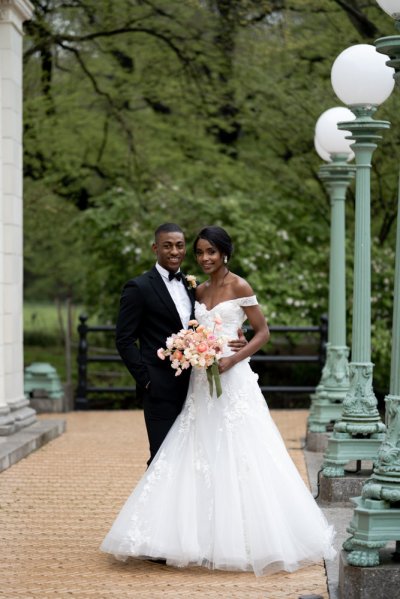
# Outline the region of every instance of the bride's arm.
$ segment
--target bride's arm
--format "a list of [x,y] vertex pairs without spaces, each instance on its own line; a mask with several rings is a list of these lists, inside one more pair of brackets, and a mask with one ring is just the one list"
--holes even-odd
[[[268,326],[264,316],[259,306],[256,305],[243,307],[248,319],[248,320],[254,331],[252,339],[245,345],[231,356],[221,358],[218,363],[220,373],[224,372],[242,360],[252,355],[262,347],[269,339],[270,334]],[[238,277],[238,284],[235,290],[239,297],[248,297],[255,294],[248,283]]]
[[252,355],[262,347],[269,339],[270,333],[264,316],[259,306],[257,305],[243,308],[254,331],[254,335],[250,341],[241,349],[231,356],[222,358],[221,358],[218,363],[220,373],[224,372],[242,360]]

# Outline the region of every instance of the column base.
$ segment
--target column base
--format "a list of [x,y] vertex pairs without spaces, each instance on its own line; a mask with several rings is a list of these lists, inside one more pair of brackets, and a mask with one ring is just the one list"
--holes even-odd
[[14,416],[10,412],[9,407],[0,407],[0,436],[7,436],[13,434],[17,429]]
[[326,450],[328,443],[329,438],[331,433],[325,432],[314,432],[307,429],[306,440],[306,449],[311,452],[322,453]]
[[313,400],[312,409],[308,422],[308,431],[317,433],[326,432],[328,428],[332,426],[342,415],[342,402],[333,403],[327,399],[317,398]]
[[28,406],[25,406],[11,413],[14,417],[17,430],[20,430],[36,422],[37,418],[36,415],[36,411],[32,408]]
[[10,399],[7,399],[7,404],[8,406],[12,412],[19,409],[29,405],[29,399],[24,395],[22,395],[22,396]]
[[16,431],[20,430],[25,427],[29,426],[37,420],[36,416],[36,412],[33,408],[29,406],[29,399],[25,396],[21,397],[6,401],[11,411],[11,414],[15,421]]
[[347,562],[354,566],[367,567],[380,564],[380,556],[379,549],[383,548],[390,541],[399,541],[400,519],[400,507],[394,507],[388,502],[381,500],[365,499],[359,496],[351,499],[355,507],[352,519],[347,529],[352,536],[346,541],[345,547],[349,552],[347,558]]
[[329,437],[327,449],[324,457],[323,468],[323,473],[325,477],[341,477],[345,476],[345,471],[344,467],[351,461],[376,461],[379,449],[385,436],[385,433],[376,433],[366,438],[357,438],[345,433],[334,433]]
[[348,554],[344,551],[341,552],[339,563],[339,595],[340,599],[385,599],[398,596],[399,588],[399,565],[394,562],[391,558],[391,551],[387,549],[380,552],[380,566],[359,567],[348,564]]
[[326,477],[322,472],[320,476],[318,502],[322,504],[328,504],[337,507],[352,507],[351,499],[361,495],[364,482],[371,476],[371,469],[369,470],[361,470],[356,474],[347,473],[345,476],[337,477]]

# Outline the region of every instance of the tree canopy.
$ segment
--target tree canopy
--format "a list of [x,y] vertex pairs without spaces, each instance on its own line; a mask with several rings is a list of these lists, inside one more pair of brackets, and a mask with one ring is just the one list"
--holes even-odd
[[[25,163],[26,296],[70,294],[104,317],[114,320],[122,282],[148,268],[153,262],[150,246],[154,228],[163,221],[179,221],[190,241],[202,225],[217,223],[229,230],[237,246],[231,268],[247,278],[259,296],[271,322],[315,322],[327,307],[329,232],[329,198],[318,176],[320,161],[313,148],[314,126],[321,112],[340,103],[331,89],[330,72],[335,57],[350,44],[371,43],[379,36],[393,34],[393,24],[373,0],[36,0],[33,19],[25,25]],[[375,344],[379,360],[381,331],[390,329],[399,152],[398,94],[394,93],[377,114],[393,123],[373,157],[372,184]],[[347,208],[349,309],[351,316],[353,220],[354,192],[350,190]],[[200,274],[189,251],[186,270]],[[56,279],[48,264],[58,264]]]

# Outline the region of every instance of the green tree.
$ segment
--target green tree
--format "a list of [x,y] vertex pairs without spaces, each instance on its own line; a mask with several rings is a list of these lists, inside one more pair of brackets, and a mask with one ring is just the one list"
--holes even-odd
[[[79,242],[70,243],[66,257],[61,257],[61,246],[55,253],[71,265],[59,270],[62,281],[56,289],[66,288],[78,273],[74,266],[77,262],[85,275],[78,285],[90,308],[113,320],[122,282],[151,265],[150,246],[153,228],[162,221],[178,220],[191,238],[201,225],[215,222],[227,227],[236,241],[237,251],[231,267],[247,277],[263,299],[268,317],[279,322],[314,322],[327,307],[329,200],[317,174],[320,162],[313,148],[314,125],[321,112],[339,103],[330,86],[330,70],[335,57],[347,46],[392,33],[392,23],[372,0],[120,0],[43,0],[35,3],[35,16],[27,26],[25,54],[25,150],[26,242],[30,256],[27,263],[27,294],[55,293],[50,277],[45,278],[35,218],[39,200],[57,207],[57,218],[43,220],[43,239],[68,242],[71,228],[82,233]],[[399,156],[398,93],[378,111],[393,124],[375,154],[372,177],[374,288],[374,348],[384,381],[388,364],[385,330],[390,330],[394,232],[397,209],[396,191]],[[351,266],[354,211],[352,192],[347,206],[349,289],[349,320],[351,316]]]

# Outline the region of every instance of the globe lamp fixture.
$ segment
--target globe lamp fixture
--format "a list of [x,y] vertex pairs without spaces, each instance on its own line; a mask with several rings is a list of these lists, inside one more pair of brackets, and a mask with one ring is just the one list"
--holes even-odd
[[389,97],[393,90],[395,82],[393,78],[394,70],[386,65],[386,58],[377,52],[374,46],[367,44],[358,44],[345,49],[336,59],[333,65],[331,73],[331,80],[334,91],[340,100],[352,108],[362,108],[369,109],[369,115]]
[[385,12],[390,16],[398,21],[400,21],[400,4],[399,0],[377,0],[377,3],[382,9]]
[[355,120],[355,116],[350,109],[343,107],[335,107],[327,110],[320,116],[316,124],[315,133],[315,138],[320,146],[329,156],[341,154],[344,161],[349,161],[354,158],[354,154],[351,148],[351,141],[345,138],[350,135],[350,131],[340,130],[337,126],[339,122]]

